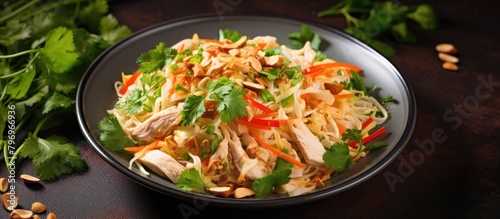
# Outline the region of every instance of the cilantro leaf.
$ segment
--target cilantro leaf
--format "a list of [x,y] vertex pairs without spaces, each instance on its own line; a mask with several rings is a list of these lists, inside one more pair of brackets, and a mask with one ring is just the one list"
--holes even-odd
[[207,85],[208,89],[206,94],[202,96],[190,95],[186,98],[181,115],[181,125],[190,125],[196,122],[199,117],[206,111],[205,104],[205,99],[208,98],[211,100],[216,102],[216,110],[220,113],[222,122],[228,122],[233,121],[241,117],[246,115],[246,103],[243,99],[244,92],[243,87],[237,85],[231,80],[225,77],[222,77],[213,81],[209,81]]
[[238,85],[234,85],[232,90],[228,95],[224,95],[221,100],[217,103],[216,107],[221,116],[221,120],[224,122],[228,122],[233,121],[241,117],[246,116],[246,107],[247,105],[243,98],[244,94],[243,87]]
[[124,102],[118,102],[115,104],[115,108],[120,109],[125,109],[126,113],[130,115],[138,113],[142,108],[143,106],[143,102],[145,102],[147,98],[142,90],[137,88],[137,89],[132,90],[132,92],[128,95],[126,97]]
[[389,95],[385,97],[386,98],[381,99],[381,103],[383,104],[388,102],[392,102],[395,101],[392,95]]
[[106,16],[101,18],[100,23],[100,32],[103,39],[110,45],[112,45],[123,39],[131,34],[133,32],[127,26],[123,25],[119,25],[118,21],[115,17],[110,14]]
[[106,149],[113,151],[117,151],[122,149],[125,147],[129,147],[135,145],[135,144],[127,135],[123,130],[119,123],[117,119],[114,115],[110,115],[105,118],[99,122],[98,127],[100,131],[101,135],[100,134],[100,139]]
[[275,176],[271,174],[270,174],[255,180],[252,184],[252,189],[256,192],[255,196],[258,200],[263,198],[272,192],[275,187],[276,179],[275,181]]
[[92,32],[98,32],[98,30],[100,23],[100,18],[104,16],[108,12],[109,8],[108,4],[106,0],[94,0],[89,3],[89,4],[82,8],[79,15],[80,17],[80,21],[90,28]]
[[48,33],[46,43],[45,41],[45,46],[41,49],[42,57],[46,66],[54,72],[57,73],[62,73],[68,71],[76,65],[78,61],[79,55],[76,51],[75,44],[73,38],[73,32],[65,27],[59,27],[54,29]]
[[[319,11],[317,14],[318,17],[323,17],[331,15],[339,15],[345,18],[347,26],[343,31],[366,43],[374,48],[386,57],[392,57],[395,53],[394,48],[387,44],[375,39],[380,35],[389,32],[393,35],[395,40],[399,42],[414,42],[416,38],[407,26],[407,20],[412,20],[416,22],[424,29],[432,29],[438,26],[437,18],[434,11],[430,5],[424,4],[420,4],[415,7],[389,1],[357,0],[342,0],[326,10]],[[377,31],[373,31],[372,25],[377,23]]]
[[205,111],[206,110],[204,102],[205,96],[199,96],[192,94],[187,97],[183,106],[183,110],[181,113],[181,120],[180,125],[186,126],[195,123],[196,121]]
[[71,98],[62,94],[58,92],[54,92],[46,101],[43,107],[43,109],[42,113],[45,114],[49,113],[51,111],[58,109],[63,109],[72,107],[75,102],[74,98]]
[[38,137],[30,133],[23,143],[20,147],[19,152],[20,156],[24,158],[28,157],[32,159],[32,163],[36,173],[42,180],[50,180],[62,175],[74,172],[79,172],[86,171],[88,167],[86,163],[80,155],[78,149],[75,145],[68,143],[68,140],[63,137],[54,135],[44,139]]
[[140,71],[145,74],[151,73],[159,69],[163,68],[172,62],[177,54],[176,50],[172,48],[166,48],[164,42],[161,42],[153,49],[141,54],[137,60],[137,62],[140,66]]
[[291,42],[290,43],[290,47],[294,49],[299,49],[304,47],[305,43],[309,41],[313,50],[318,51],[322,42],[322,40],[320,36],[316,33],[311,30],[309,26],[305,25],[301,25],[301,32],[290,33],[288,36]]
[[327,165],[336,171],[336,173],[340,173],[346,169],[350,168],[354,165],[354,161],[353,160],[349,155],[349,149],[347,143],[337,142],[336,143],[332,144],[330,148],[323,154],[323,159]]
[[225,39],[229,39],[233,43],[237,41],[242,37],[240,33],[238,31],[234,30],[224,29],[220,29],[219,32],[219,40],[221,41]]
[[182,172],[179,178],[176,183],[177,188],[181,189],[181,190],[190,192],[195,191],[199,193],[206,193],[205,190],[206,185],[204,183],[198,170],[194,168],[190,168],[190,169],[182,171]]
[[365,95],[369,95],[376,87],[373,83],[371,87],[367,89],[364,83],[364,81],[362,77],[356,72],[353,70],[350,71],[352,78],[351,76],[351,80],[352,88],[356,90],[362,91]]
[[289,182],[290,180],[290,175],[292,170],[293,164],[290,163],[280,158],[278,158],[275,166],[272,173],[261,178],[255,180],[252,184],[252,188],[256,193],[255,197],[258,199],[262,199],[270,193],[276,188]]
[[282,77],[284,72],[284,68],[277,67],[273,67],[272,69],[267,70],[263,70],[259,71],[259,73],[264,75],[271,81],[273,81],[277,79]]
[[427,4],[420,4],[422,5],[418,5],[416,9],[412,12],[406,15],[408,18],[416,22],[420,25],[421,28],[426,29],[433,29],[438,27],[439,25],[438,19],[434,10],[433,7]]
[[12,21],[7,22],[5,26],[0,26],[0,31],[3,35],[0,35],[0,44],[6,46],[10,46],[14,44],[15,42],[29,38],[30,35],[32,30],[30,26],[25,23],[22,23],[18,20],[10,20]]
[[34,78],[35,78],[36,70],[34,65],[31,65],[26,69],[25,73],[16,76],[12,79],[10,80],[8,84],[9,88],[6,93],[10,95],[12,98],[16,99],[20,99],[24,98],[28,91]]

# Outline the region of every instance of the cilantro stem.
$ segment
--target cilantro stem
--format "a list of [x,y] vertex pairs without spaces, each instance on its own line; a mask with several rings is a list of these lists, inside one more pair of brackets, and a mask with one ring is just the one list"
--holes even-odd
[[8,145],[4,143],[8,141],[3,141],[2,144],[3,144],[2,148],[3,146],[3,151],[5,163],[7,168],[7,171],[10,172],[10,166],[11,160],[9,160],[8,155]]
[[[6,150],[4,148],[4,155],[8,169],[9,167],[9,163],[10,165],[13,159],[15,160],[20,152],[24,146],[24,144],[20,144],[22,145],[18,147],[14,153],[11,158],[11,160],[7,161],[8,159]],[[46,121],[54,114],[50,114],[46,116],[42,118],[42,119],[37,125],[35,129],[32,133],[35,137],[43,126]]]
[[[7,83],[6,83],[3,90],[2,89],[2,93],[0,95],[0,101],[3,100],[3,99],[5,96],[7,92],[7,89],[9,84]],[[0,84],[1,86],[1,82]]]
[[39,52],[39,49],[30,49],[32,50],[27,50],[12,54],[4,55],[0,55],[0,59],[6,59],[13,58],[27,54],[38,52]]
[[[6,15],[2,17],[0,17],[0,23],[2,23],[11,18],[12,17],[13,17],[20,13],[24,10],[30,7],[38,2],[38,0],[33,0],[25,4],[17,9]],[[20,0],[19,2],[21,2]]]
[[[0,76],[0,79],[4,79],[6,78],[13,77],[20,74],[26,73],[32,65],[35,60],[37,57],[39,53],[36,53],[34,57],[30,59],[30,60],[26,65],[26,67],[20,70],[6,75]],[[0,58],[2,58],[1,56]]]

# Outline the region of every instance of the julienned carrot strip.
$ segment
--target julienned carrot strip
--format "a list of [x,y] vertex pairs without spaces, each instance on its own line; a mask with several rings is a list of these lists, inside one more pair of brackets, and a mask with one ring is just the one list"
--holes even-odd
[[312,71],[316,68],[321,68],[319,67],[326,68],[346,68],[351,69],[359,73],[362,69],[359,67],[348,63],[340,62],[329,62],[331,63],[326,63],[320,64],[310,67],[311,72]]
[[362,130],[372,123],[374,121],[372,117],[369,117],[366,121],[362,123],[361,130]]
[[[381,128],[377,130],[373,133],[362,139],[362,143],[363,145],[366,144],[382,134],[386,132],[386,128],[385,127],[381,127]],[[350,147],[355,147],[358,142],[354,141],[349,144]]]
[[250,122],[245,119],[241,119],[241,118],[237,120],[236,119],[236,123],[247,126],[247,127],[251,127],[260,129],[271,130],[271,127],[269,126],[262,125]]
[[274,112],[273,110],[258,102],[246,96],[244,96],[244,100],[250,105],[255,107],[261,110],[265,113],[270,113]]
[[160,141],[160,140],[157,139],[148,145],[139,146],[131,147],[125,147],[124,150],[132,153],[136,153],[146,148],[149,150],[159,149],[162,147],[158,145]]
[[270,117],[279,115],[278,114],[278,112],[272,112],[268,113],[256,114],[252,117],[257,118],[261,118],[259,119]]
[[320,171],[311,181],[315,181],[320,179],[324,176],[324,172]]
[[250,132],[250,133],[256,141],[260,144],[265,148],[275,154],[279,157],[295,165],[300,168],[304,168],[307,166],[291,156],[287,154],[286,154],[279,150],[275,148],[268,144],[251,131]]
[[124,85],[122,88],[119,92],[121,95],[124,95],[126,92],[129,86],[131,86],[139,76],[140,75],[140,71],[138,69],[137,71],[133,73],[131,77],[125,82],[124,81]]
[[337,122],[338,123],[336,123],[339,130],[339,133],[342,134],[346,132],[347,130],[347,128],[343,125]]
[[203,165],[201,166],[208,166],[210,159],[210,157],[208,157],[204,159],[201,164]]
[[335,100],[336,99],[349,98],[355,95],[353,93],[349,93],[347,94],[340,94],[334,95]]

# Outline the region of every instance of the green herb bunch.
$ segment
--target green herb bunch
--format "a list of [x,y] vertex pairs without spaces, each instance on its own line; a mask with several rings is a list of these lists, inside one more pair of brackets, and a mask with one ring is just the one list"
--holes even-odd
[[40,136],[40,131],[59,126],[74,118],[75,95],[78,84],[85,71],[96,57],[107,48],[130,34],[132,30],[120,24],[108,11],[108,4],[106,0],[64,0],[52,1],[30,0],[1,0],[0,21],[0,88],[0,146],[8,169],[18,157],[31,159],[36,174],[43,180],[51,180],[61,175],[87,170],[87,164],[79,153],[78,148],[62,136]]
[[317,17],[323,17],[333,15],[339,15],[345,17],[347,26],[343,31],[357,38],[371,46],[387,57],[391,57],[395,54],[395,50],[391,46],[376,39],[380,35],[386,33],[390,33],[397,42],[416,42],[416,37],[411,30],[409,23],[412,21],[416,23],[422,28],[427,30],[438,27],[438,20],[433,8],[427,4],[422,4],[414,6],[405,5],[398,1],[351,0],[343,0],[329,8],[318,12]]

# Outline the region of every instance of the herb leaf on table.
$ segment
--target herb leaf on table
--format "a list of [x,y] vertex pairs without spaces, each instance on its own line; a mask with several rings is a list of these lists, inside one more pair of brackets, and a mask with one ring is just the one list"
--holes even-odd
[[415,21],[422,29],[433,29],[438,27],[438,19],[431,5],[423,4],[415,6],[405,5],[399,2],[387,1],[361,0],[344,0],[328,8],[317,13],[317,17],[336,16],[344,16],[347,26],[344,31],[373,47],[386,57],[392,57],[395,53],[394,48],[376,38],[385,33],[391,34],[397,42],[414,42],[417,40],[409,26],[409,21]]
[[[109,13],[107,0],[66,0],[52,1],[30,0],[7,0],[2,2],[2,9],[0,9],[0,32],[5,33],[0,36],[0,111],[7,109],[14,110],[16,125],[14,130],[17,140],[22,143],[16,150],[9,149],[8,138],[3,133],[7,120],[2,117],[0,128],[0,147],[3,151],[5,164],[8,169],[18,156],[30,158],[36,173],[42,180],[50,180],[64,174],[84,171],[88,168],[85,162],[78,152],[78,148],[62,136],[39,136],[40,131],[63,125],[67,118],[74,117],[74,110],[76,89],[84,72],[98,55],[108,47],[131,34],[131,30],[126,26],[120,25],[117,19]],[[23,140],[21,133],[29,133]],[[8,154],[14,156],[4,157]],[[57,120],[53,119],[57,115]]]

